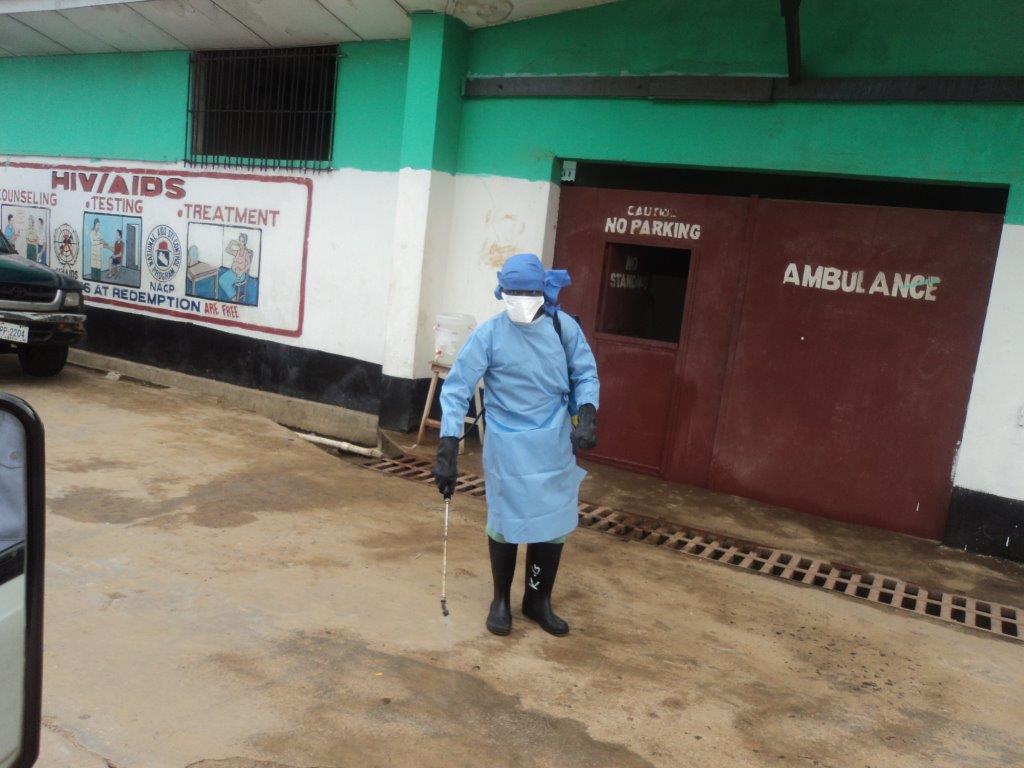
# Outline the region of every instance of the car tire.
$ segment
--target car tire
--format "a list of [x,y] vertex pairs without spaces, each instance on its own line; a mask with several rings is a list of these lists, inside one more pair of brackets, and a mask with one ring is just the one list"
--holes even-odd
[[68,346],[42,346],[38,347],[21,347],[18,351],[18,357],[22,370],[28,375],[40,377],[49,377],[56,376],[64,368],[68,355]]

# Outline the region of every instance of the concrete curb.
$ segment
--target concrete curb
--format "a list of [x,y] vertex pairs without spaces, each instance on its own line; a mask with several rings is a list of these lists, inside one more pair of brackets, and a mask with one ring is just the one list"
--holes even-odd
[[375,447],[379,445],[377,416],[344,408],[239,386],[166,369],[77,349],[70,349],[68,362],[82,367],[104,371],[112,371],[140,380],[209,396],[223,405],[259,414],[283,425],[362,445]]

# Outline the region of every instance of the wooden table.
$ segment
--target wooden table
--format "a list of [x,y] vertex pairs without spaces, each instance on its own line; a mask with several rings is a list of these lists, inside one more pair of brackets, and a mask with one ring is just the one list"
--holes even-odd
[[[431,363],[432,374],[425,405],[423,410],[416,443],[421,445],[427,428],[441,429],[441,422],[430,417],[430,412],[440,383],[450,371],[451,366],[438,363]],[[483,410],[482,399],[482,384],[478,384],[474,393],[474,403],[477,415],[482,414]],[[484,420],[482,416],[476,423],[479,431],[479,435],[482,443],[484,438]],[[473,424],[477,417],[468,415],[464,418],[463,433],[464,437],[467,424]],[[463,444],[460,444],[460,454],[463,450]]]

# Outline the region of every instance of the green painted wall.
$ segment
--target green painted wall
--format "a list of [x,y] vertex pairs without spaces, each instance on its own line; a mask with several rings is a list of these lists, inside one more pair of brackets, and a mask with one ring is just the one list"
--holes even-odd
[[465,73],[468,50],[468,31],[462,23],[451,17],[429,13],[418,13],[412,15],[412,34],[410,43],[401,157],[401,166],[419,169],[433,169],[455,172],[457,160],[457,146],[462,107],[461,89]]
[[801,4],[801,37],[805,66],[812,75],[1017,75],[1024,74],[1024,47],[1020,44],[1024,29],[1024,3],[1018,0],[834,0],[804,0]]
[[[777,74],[784,70],[783,26],[776,2],[740,0],[625,0],[604,6],[469,32],[456,22],[437,15],[415,14],[412,41],[343,44],[333,166],[392,172],[403,166],[547,180],[560,157],[628,162],[1011,184],[1008,220],[1024,223],[1024,107],[1011,105],[811,104],[754,105],[587,99],[460,99],[461,72],[482,74],[668,72]],[[31,93],[37,111],[11,109],[0,133],[0,153],[168,161],[181,160],[186,120],[187,53],[171,52],[0,59],[0,93]],[[804,0],[801,11],[806,66],[811,74],[1024,74],[1024,48],[1016,37],[1024,26],[1024,1],[990,0],[967,5],[959,0]]]
[[[656,73],[730,74],[783,74],[786,70],[784,27],[777,0],[625,0],[603,6],[474,31],[468,71],[475,75],[534,74],[635,74]],[[1024,46],[1020,45],[1024,22],[1024,3],[1016,0],[802,0],[800,11],[803,60],[809,75],[1024,74]]]
[[534,74],[595,74],[610,75],[661,72],[718,74],[737,73],[775,74],[785,70],[785,41],[777,0],[627,0],[602,6],[478,30],[472,34],[469,67],[470,75]]
[[[152,53],[0,58],[0,92],[8,94],[30,93],[40,111],[15,110],[6,115],[0,135],[0,154],[35,155],[178,162],[183,159],[188,85],[188,54],[184,52]],[[408,41],[354,43],[342,45],[333,162],[336,167],[355,167],[367,170],[393,171],[399,168],[408,56]]]
[[469,38],[469,30],[459,21],[446,16],[444,53],[438,90],[437,141],[431,168],[442,170],[454,173],[457,168],[457,156],[463,103],[462,92],[468,60]]
[[[463,107],[458,172],[548,180],[558,157],[709,167],[802,172],[1012,185],[1007,220],[1024,223],[1024,108],[1019,105],[859,104],[773,104],[676,103],[609,99],[468,99]],[[469,71],[475,74],[669,72],[706,73],[738,72],[781,73],[785,68],[783,26],[777,4],[722,0],[716,4],[691,0],[628,0],[620,3],[473,32],[471,39]],[[816,74],[928,74],[933,73],[1024,74],[1024,46],[1011,42],[1024,26],[1024,3],[995,0],[970,6],[945,0],[805,0],[801,7],[806,63],[816,62]]]
[[184,151],[188,71],[188,54],[183,52],[0,58],[0,93],[5,94],[5,110],[0,137],[0,153],[157,161],[181,161]]
[[333,162],[334,167],[352,167],[372,171],[394,171],[400,166],[409,48],[408,41],[346,43],[342,45],[337,94]]
[[[797,104],[758,105],[654,103],[640,100],[524,99],[468,100],[463,111],[459,172],[500,175],[539,180],[549,180],[554,159],[560,157],[744,169],[759,169],[927,180],[1024,184],[1024,108],[1002,105],[839,105]],[[1010,218],[1024,223],[1024,198],[1013,195]]]

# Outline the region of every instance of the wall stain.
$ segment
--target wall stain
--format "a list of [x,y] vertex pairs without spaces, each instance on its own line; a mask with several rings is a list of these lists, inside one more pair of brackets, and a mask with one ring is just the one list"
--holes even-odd
[[482,244],[480,254],[485,265],[499,270],[508,258],[520,250],[519,243],[522,239],[526,231],[526,224],[513,214],[506,213],[496,220],[492,212],[488,212],[485,218],[491,237]]
[[456,0],[454,14],[463,20],[475,19],[487,24],[498,24],[504,21],[510,16],[513,9],[513,0]]
[[516,252],[517,248],[516,244],[501,244],[494,242],[483,244],[481,251],[485,264],[496,269],[500,269],[508,258]]

